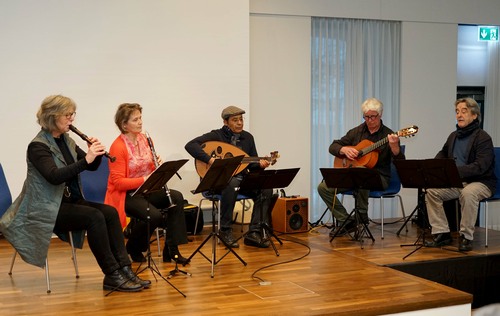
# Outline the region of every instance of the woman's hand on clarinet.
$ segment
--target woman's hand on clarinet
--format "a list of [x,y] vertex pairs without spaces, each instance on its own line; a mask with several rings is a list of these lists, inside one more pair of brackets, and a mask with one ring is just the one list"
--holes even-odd
[[106,148],[104,145],[102,145],[98,139],[93,137],[90,137],[91,144],[88,143],[88,150],[86,155],[85,158],[88,164],[92,163],[95,159],[97,156],[104,155]]

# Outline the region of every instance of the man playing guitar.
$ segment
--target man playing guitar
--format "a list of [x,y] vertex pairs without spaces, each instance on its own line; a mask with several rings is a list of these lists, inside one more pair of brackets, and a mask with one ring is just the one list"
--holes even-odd
[[[383,112],[383,106],[382,102],[374,98],[369,98],[363,102],[361,108],[364,120],[364,122],[356,127],[348,131],[347,134],[338,140],[334,140],[329,149],[330,154],[335,156],[335,167],[364,167],[373,168],[379,172],[383,186],[386,188],[390,181],[390,166],[392,159],[405,159],[404,155],[400,149],[399,136],[389,128],[383,125],[381,117]],[[348,191],[353,188],[329,188],[323,180],[318,186],[318,193],[329,208],[337,221],[337,227],[330,232],[330,236],[339,236],[356,228],[356,222],[351,220],[344,226],[344,231],[336,233],[336,231],[348,217],[348,213],[345,208],[336,198],[336,194]],[[368,204],[369,190],[358,190],[355,205],[358,210],[362,221],[366,224],[370,221],[367,214]],[[367,155],[365,153],[370,145],[370,144],[377,143],[378,148]]]

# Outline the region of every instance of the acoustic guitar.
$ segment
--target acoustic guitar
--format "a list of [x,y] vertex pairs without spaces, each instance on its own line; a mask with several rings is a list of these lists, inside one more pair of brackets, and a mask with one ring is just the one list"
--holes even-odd
[[[270,157],[251,157],[241,149],[233,145],[226,143],[218,141],[209,141],[202,144],[202,149],[211,157],[218,159],[231,158],[237,156],[244,156],[241,164],[236,170],[234,174],[235,175],[245,170],[250,163],[258,163],[262,159],[269,161],[271,165],[274,165],[279,157],[278,151],[274,151],[270,153]],[[195,167],[198,174],[202,179],[207,172],[210,166],[208,164],[196,159],[195,162]]]
[[[351,146],[359,151],[359,155],[355,160],[351,160],[345,157],[335,157],[334,162],[334,168],[359,167],[373,168],[376,164],[378,160],[379,152],[375,150],[388,142],[388,137],[386,137],[375,143],[368,140],[363,140],[355,146]],[[418,126],[413,125],[406,128],[402,129],[395,133],[399,137],[410,137],[414,136],[418,131]]]

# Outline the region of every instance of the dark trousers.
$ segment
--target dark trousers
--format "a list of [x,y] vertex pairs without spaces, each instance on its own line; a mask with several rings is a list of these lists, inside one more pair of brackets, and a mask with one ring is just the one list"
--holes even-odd
[[[132,251],[143,252],[147,250],[148,244],[151,236],[157,227],[166,228],[165,246],[176,246],[180,244],[184,244],[188,242],[184,210],[184,200],[181,192],[174,190],[170,190],[172,201],[176,206],[169,208],[170,204],[167,196],[164,190],[152,192],[147,198],[141,195],[131,196],[127,194],[125,205],[125,211],[128,216],[137,219],[131,230],[127,246]],[[150,229],[148,233],[147,226],[148,208],[150,219]]]
[[[265,223],[271,226],[272,198],[272,189],[266,189],[262,190],[243,191],[239,192],[252,198],[254,202],[251,221],[249,227],[249,231],[259,231],[260,225],[261,223]],[[221,229],[225,230],[231,228],[233,217],[233,213],[238,193],[235,189],[238,188],[242,180],[242,177],[238,176],[232,178],[226,188],[221,191],[221,203],[220,207],[221,215]]]
[[126,251],[124,237],[117,210],[113,207],[108,205],[82,200],[78,200],[74,202],[62,202],[56,221],[54,231],[71,231],[86,230],[88,243],[91,250],[104,274],[108,274],[124,266],[131,264],[130,260]]

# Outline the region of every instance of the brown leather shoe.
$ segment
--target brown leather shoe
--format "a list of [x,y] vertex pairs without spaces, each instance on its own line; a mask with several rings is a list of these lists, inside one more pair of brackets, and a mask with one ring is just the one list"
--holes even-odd
[[441,233],[434,235],[433,236],[433,241],[429,242],[425,242],[425,246],[428,247],[435,247],[433,248],[449,245],[452,243],[452,238],[450,233],[449,232],[447,233]]

